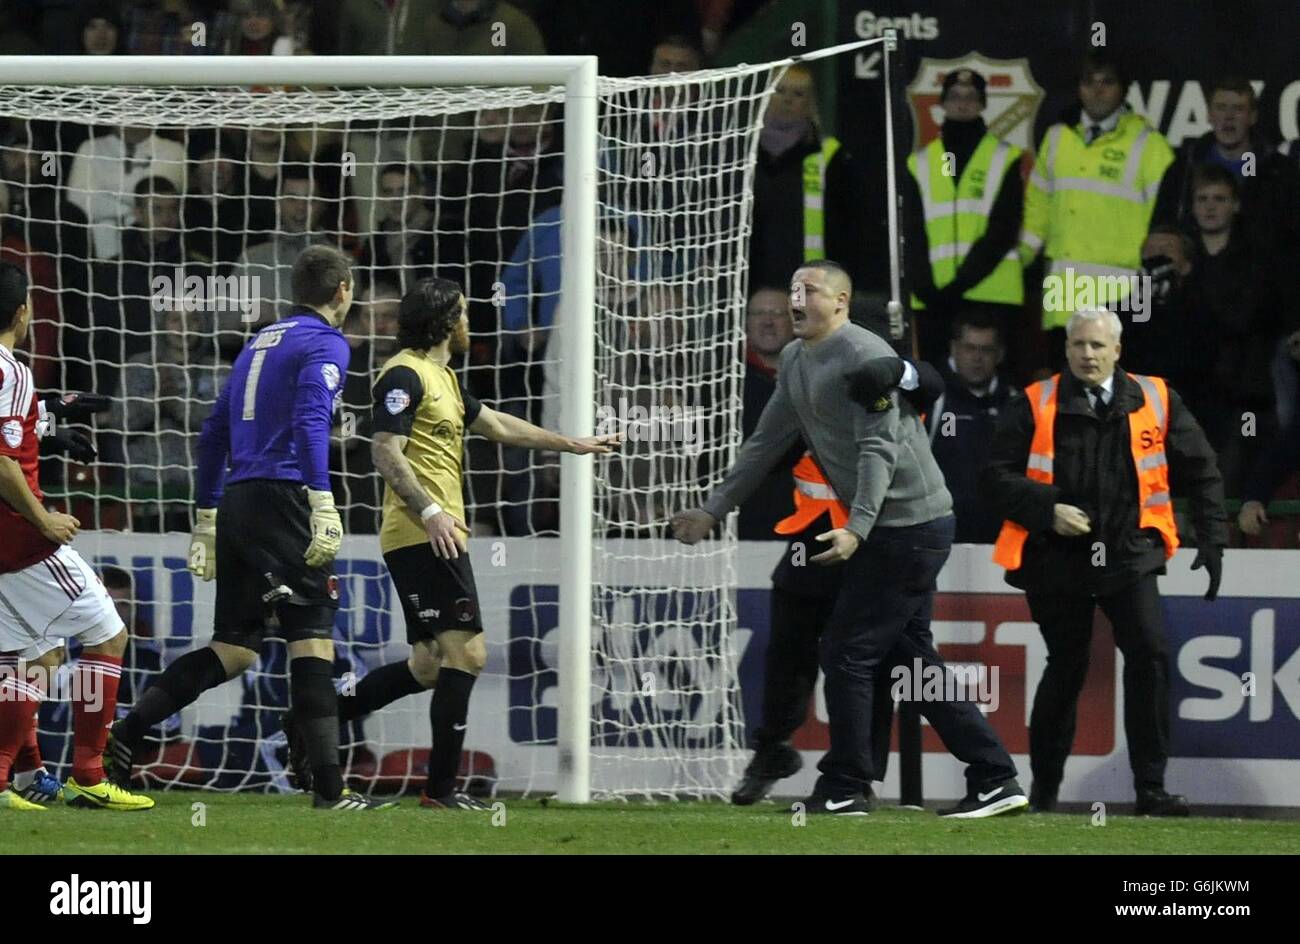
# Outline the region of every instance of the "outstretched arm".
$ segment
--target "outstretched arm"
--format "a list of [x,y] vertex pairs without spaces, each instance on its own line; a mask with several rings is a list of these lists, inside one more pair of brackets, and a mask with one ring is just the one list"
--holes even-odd
[[574,438],[542,428],[511,414],[482,407],[477,417],[470,425],[471,431],[494,441],[517,447],[583,454],[608,454],[621,443],[621,435],[616,433],[584,438]]

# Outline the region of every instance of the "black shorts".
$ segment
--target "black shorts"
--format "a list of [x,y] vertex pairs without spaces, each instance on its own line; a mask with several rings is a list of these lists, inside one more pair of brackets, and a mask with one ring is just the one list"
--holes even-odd
[[469,555],[463,550],[456,559],[446,560],[436,555],[428,542],[396,549],[383,555],[400,599],[407,626],[407,641],[411,644],[436,638],[439,633],[449,630],[482,631],[481,615],[475,581]]
[[259,479],[242,481],[228,486],[220,503],[217,518],[214,640],[258,650],[267,631],[266,620],[274,611],[281,625],[276,635],[288,641],[331,638],[338,601],[338,581],[331,564],[313,568],[304,563],[304,554],[311,541],[310,510],[304,485],[282,480]]

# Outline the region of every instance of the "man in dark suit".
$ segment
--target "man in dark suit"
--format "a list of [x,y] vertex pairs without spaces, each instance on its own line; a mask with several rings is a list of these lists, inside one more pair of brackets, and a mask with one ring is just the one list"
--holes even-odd
[[1187,800],[1163,789],[1169,742],[1168,652],[1157,579],[1180,542],[1172,508],[1171,477],[1190,500],[1199,549],[1193,569],[1205,565],[1210,576],[1208,602],[1216,598],[1227,531],[1222,481],[1213,451],[1191,412],[1162,378],[1130,374],[1119,368],[1121,322],[1111,311],[1093,310],[1073,313],[1067,325],[1067,371],[1034,384],[1001,415],[982,485],[987,497],[1006,519],[994,549],[994,560],[1007,569],[1007,582],[1025,590],[1029,607],[1045,638],[1049,662],[1035,694],[1030,723],[1031,805],[1041,811],[1052,811],[1074,737],[1077,700],[1085,680],[1095,606],[1106,612],[1124,659],[1124,719],[1139,815],[1187,816]]

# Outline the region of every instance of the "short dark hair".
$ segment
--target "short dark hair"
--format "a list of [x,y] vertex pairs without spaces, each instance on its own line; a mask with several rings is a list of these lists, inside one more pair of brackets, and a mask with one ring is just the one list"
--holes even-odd
[[1202,163],[1194,166],[1192,172],[1191,192],[1194,196],[1196,191],[1205,186],[1220,185],[1228,187],[1235,198],[1240,198],[1240,185],[1235,175],[1223,166],[1218,164]]
[[310,246],[299,255],[293,266],[291,277],[291,292],[294,305],[316,308],[329,304],[337,292],[340,283],[352,284],[351,257],[335,247],[321,244]]
[[964,312],[958,314],[954,319],[952,324],[951,335],[952,340],[960,340],[965,329],[984,330],[992,329],[995,333],[997,342],[1000,346],[1005,344],[1001,327],[997,322],[982,314],[973,312]]
[[0,331],[8,331],[12,326],[18,309],[26,304],[29,286],[29,280],[23,269],[11,262],[0,262]]
[[1257,107],[1257,98],[1254,88],[1246,78],[1234,75],[1220,77],[1213,82],[1206,97],[1207,105],[1217,91],[1223,91],[1246,95],[1249,107],[1253,112]]
[[432,277],[421,280],[403,295],[399,307],[397,341],[402,349],[427,350],[441,343],[450,336],[459,320],[459,301],[463,294],[461,286],[452,280]]
[[155,175],[142,178],[134,188],[133,193],[136,198],[152,196],[179,196],[179,190],[172,181],[164,177]]
[[133,590],[133,582],[129,573],[122,568],[112,565],[106,565],[101,568],[100,577],[105,587],[109,589],[128,590]]
[[842,265],[835,261],[825,258],[805,262],[798,266],[799,269],[818,269],[843,278],[847,284],[850,297],[853,289],[851,276]]
[[1084,55],[1080,64],[1077,78],[1080,83],[1094,74],[1100,72],[1110,72],[1114,73],[1122,90],[1127,90],[1129,83],[1129,74],[1125,65],[1118,56],[1105,47],[1090,47]]

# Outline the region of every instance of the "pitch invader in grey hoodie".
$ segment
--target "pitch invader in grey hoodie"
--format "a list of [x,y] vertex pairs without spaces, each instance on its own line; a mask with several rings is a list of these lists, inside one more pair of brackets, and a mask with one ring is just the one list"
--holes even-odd
[[[845,579],[821,649],[832,746],[819,766],[823,774],[807,804],[807,812],[866,813],[872,776],[870,734],[873,671],[896,644],[908,647],[922,666],[943,668],[928,629],[936,577],[949,552],[954,528],[951,499],[918,413],[894,392],[866,408],[851,399],[849,375],[869,360],[894,353],[885,342],[847,319],[852,284],[841,266],[826,260],[803,265],[792,278],[793,341],[782,352],[775,389],[753,435],[743,444],[732,469],[703,507],[674,516],[673,534],[685,544],[697,543],[735,506],[746,499],[801,434],[837,496],[851,510],[847,524],[817,537],[830,547],[810,560],[815,564],[846,563]],[[1009,755],[972,700],[922,703],[921,710],[956,757],[967,763],[968,794],[961,804],[940,814],[966,817],[991,816],[1028,805]]]

